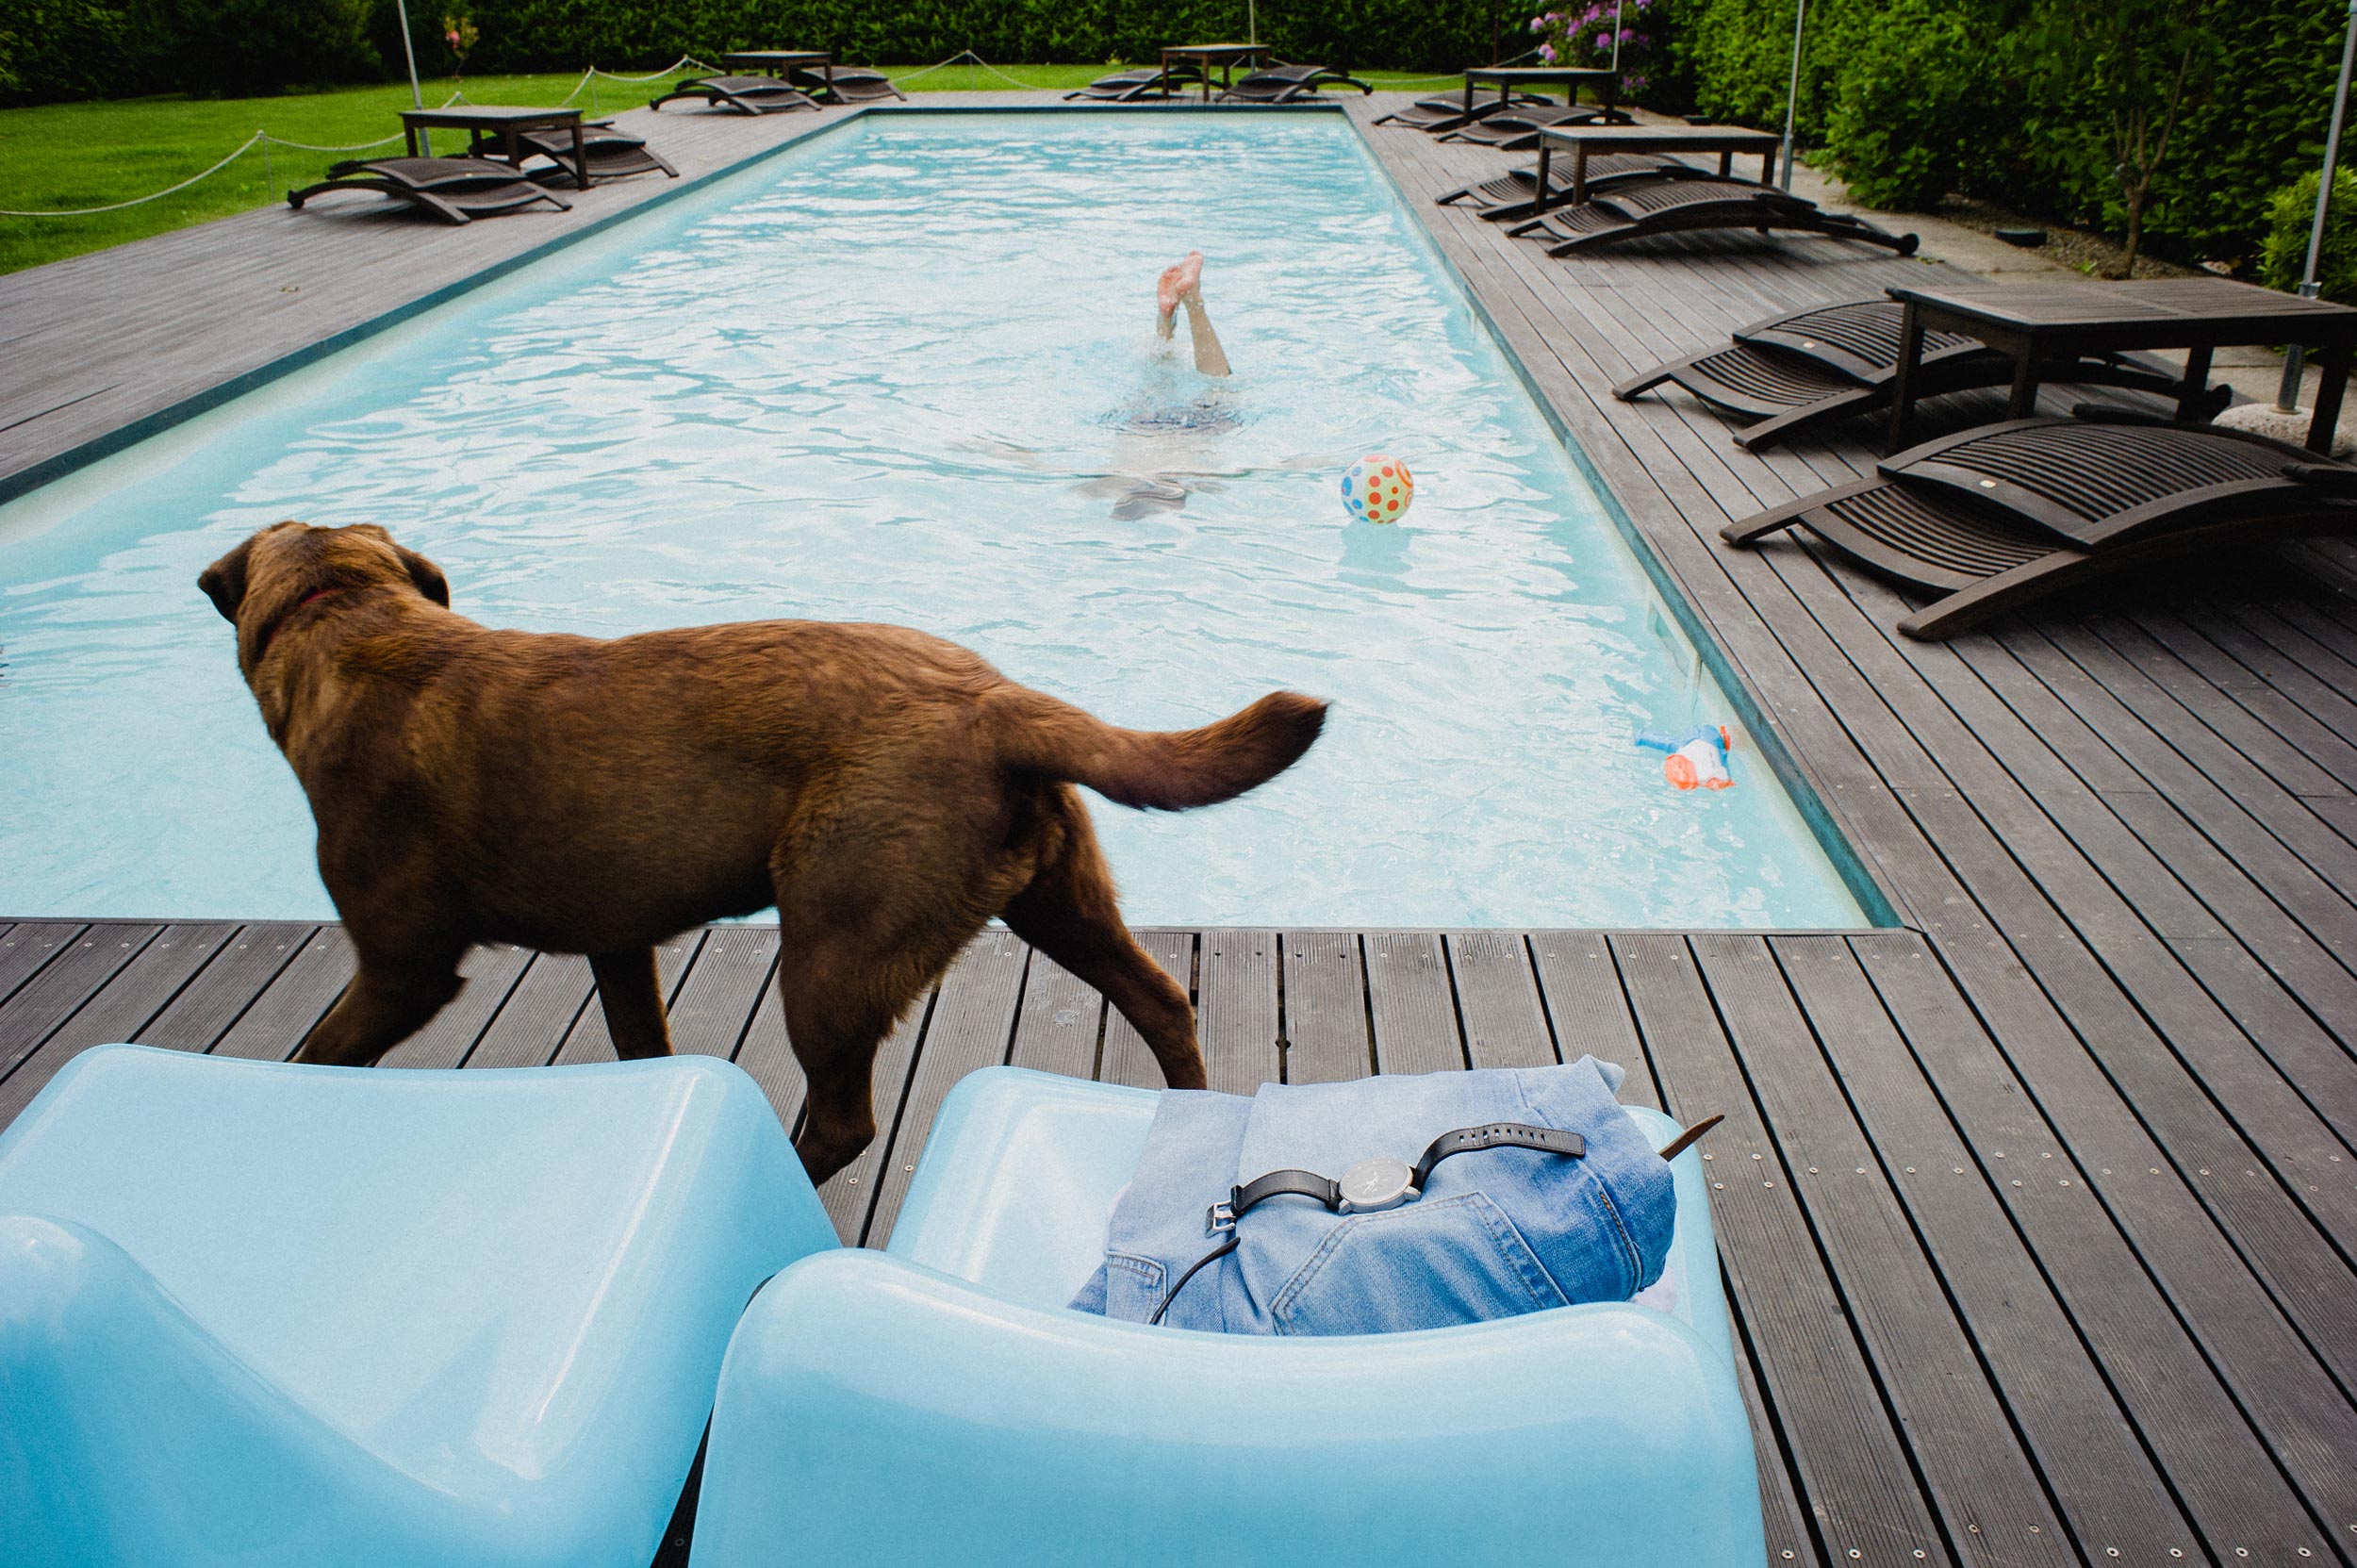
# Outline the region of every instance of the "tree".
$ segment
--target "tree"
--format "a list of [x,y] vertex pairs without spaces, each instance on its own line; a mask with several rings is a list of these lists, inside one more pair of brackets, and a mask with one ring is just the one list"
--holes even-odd
[[2156,176],[2167,157],[2183,111],[2193,98],[2207,91],[2208,71],[2217,46],[2216,15],[2230,0],[2052,0],[2038,39],[2052,90],[2082,103],[2102,133],[2096,142],[2107,155],[2125,217],[2125,261],[2122,275],[2133,275]]

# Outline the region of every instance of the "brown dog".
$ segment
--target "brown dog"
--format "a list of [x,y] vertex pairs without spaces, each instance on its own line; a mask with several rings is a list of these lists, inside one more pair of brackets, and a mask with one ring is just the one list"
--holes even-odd
[[371,524],[330,529],[286,521],[261,531],[206,569],[198,584],[237,629],[240,668],[316,815],[320,869],[359,958],[354,982],[304,1042],[298,1060],[364,1065],[421,1027],[459,991],[457,965],[471,944],[495,941],[589,956],[616,1048],[626,1058],[670,1051],[652,946],[690,925],[777,905],[782,930],[779,986],[792,1046],[808,1077],[808,1117],[796,1146],[815,1180],[837,1171],[873,1139],[870,1076],[876,1049],[898,1017],[992,916],[1102,992],[1140,1032],[1173,1087],[1206,1083],[1188,996],[1132,940],[1075,782],[1135,808],[1184,809],[1234,798],[1292,765],[1319,735],[1325,704],[1279,691],[1207,728],[1171,734],[1125,731],[1006,679],[967,650],[901,627],[780,620],[655,632],[612,640],[486,629],[451,612],[444,573]]

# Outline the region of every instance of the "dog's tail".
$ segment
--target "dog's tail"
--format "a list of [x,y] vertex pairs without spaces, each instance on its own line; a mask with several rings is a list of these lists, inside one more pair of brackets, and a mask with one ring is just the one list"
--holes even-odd
[[996,708],[998,754],[1007,766],[1086,785],[1118,803],[1143,809],[1178,810],[1213,804],[1243,794],[1279,773],[1302,756],[1321,733],[1327,710],[1325,701],[1288,691],[1273,692],[1237,713],[1202,728],[1174,732],[1134,731],[1109,725],[1080,709],[1027,688],[1007,689]]

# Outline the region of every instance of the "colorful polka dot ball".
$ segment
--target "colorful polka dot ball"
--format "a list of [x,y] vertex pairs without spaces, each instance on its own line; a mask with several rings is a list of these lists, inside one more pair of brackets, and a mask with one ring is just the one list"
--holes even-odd
[[1411,505],[1414,488],[1413,479],[1406,464],[1387,455],[1371,454],[1351,466],[1341,481],[1342,497],[1353,519],[1384,524],[1397,522]]

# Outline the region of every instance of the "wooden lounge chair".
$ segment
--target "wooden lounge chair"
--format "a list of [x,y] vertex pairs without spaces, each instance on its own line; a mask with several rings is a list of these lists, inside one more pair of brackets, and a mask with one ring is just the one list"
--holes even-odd
[[[1534,216],[1538,193],[1538,170],[1534,164],[1436,197],[1436,205],[1465,203],[1492,222],[1506,222]],[[1597,154],[1588,160],[1586,179],[1590,189],[1607,189],[1624,180],[1650,178],[1721,178],[1711,172],[1666,155],[1650,153]],[[1548,182],[1550,201],[1561,201],[1571,190],[1571,170],[1567,159],[1551,166]]]
[[1936,641],[2071,584],[2130,567],[2217,547],[2239,546],[2296,534],[2357,531],[2357,467],[2244,432],[2082,409],[2080,417],[2016,420],[1939,438],[1882,460],[1874,476],[1804,498],[1723,528],[1725,541],[1743,546],[1798,523],[1864,567],[1943,597],[1898,623],[1907,636]]
[[449,223],[463,224],[477,217],[510,211],[542,201],[566,211],[571,205],[522,175],[514,165],[487,158],[449,157],[344,160],[329,167],[327,180],[288,192],[288,206],[299,210],[312,198],[331,191],[368,190],[399,199]]
[[[583,149],[591,184],[657,170],[676,179],[678,170],[651,149],[642,138],[615,128],[609,120],[583,124]],[[552,166],[532,167],[525,171],[537,181],[557,177],[575,180],[570,134],[560,129],[519,130],[516,138],[528,157],[542,157],[552,160]],[[481,157],[501,148],[500,136],[478,134],[470,155]]]
[[1355,87],[1364,94],[1373,92],[1372,85],[1350,76],[1346,72],[1321,65],[1277,64],[1251,73],[1220,93],[1218,103],[1283,104],[1319,100],[1321,87]]
[[749,114],[764,114],[803,108],[816,110],[821,107],[814,98],[782,79],[766,75],[728,74],[684,79],[671,91],[651,100],[650,108],[660,109],[666,103],[684,98],[701,98],[708,107],[724,108]]
[[[1164,73],[1160,67],[1141,67],[1109,74],[1063,95],[1066,101],[1077,99],[1122,103],[1164,100]],[[1199,87],[1203,79],[1201,69],[1190,61],[1173,61],[1166,80],[1171,91]]]
[[1460,94],[1451,93],[1419,100],[1409,107],[1375,119],[1373,124],[1398,124],[1438,136],[1514,107],[1559,107],[1553,100],[1536,94],[1517,93],[1510,98],[1482,97],[1468,110]]
[[[1613,396],[1628,402],[1664,382],[1675,384],[1714,407],[1755,420],[1733,437],[1745,450],[1760,451],[1854,415],[1889,405],[1899,353],[1903,305],[1881,297],[1792,312],[1741,328],[1729,345],[1676,359],[1614,386]],[[1960,332],[1927,333],[1919,385],[1922,395],[2007,385],[2015,372],[2012,358]],[[2042,382],[2114,386],[2175,396],[2181,377],[2168,364],[2143,355],[2085,355],[2040,367]],[[2208,393],[2200,417],[2213,417],[2233,393],[2222,384]]]
[[1903,256],[1912,255],[1920,242],[1914,234],[1895,235],[1852,216],[1823,212],[1812,203],[1768,186],[1712,177],[1632,180],[1596,193],[1585,204],[1551,206],[1508,232],[1543,240],[1551,256],[1559,256],[1635,239],[1675,233],[1735,229],[1806,231],[1887,247]]
[[1465,141],[1507,151],[1525,151],[1537,147],[1541,126],[1564,124],[1625,124],[1633,123],[1626,113],[1600,106],[1574,104],[1542,106],[1515,106],[1439,136],[1443,141]]
[[905,101],[908,96],[882,74],[872,69],[836,66],[831,75],[816,67],[795,67],[789,74],[793,84],[821,101],[841,104],[872,101],[889,97]]

